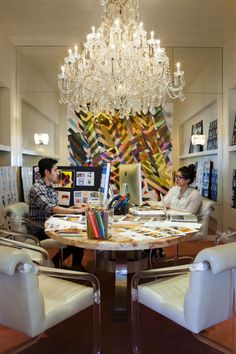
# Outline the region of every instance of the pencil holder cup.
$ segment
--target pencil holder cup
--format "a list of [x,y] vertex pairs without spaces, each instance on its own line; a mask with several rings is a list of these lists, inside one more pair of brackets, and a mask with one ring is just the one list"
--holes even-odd
[[87,231],[87,235],[88,239],[105,240],[111,237],[112,236],[112,232],[113,214],[114,214],[113,209],[108,209],[104,207],[100,206],[92,206],[87,209],[86,213]]

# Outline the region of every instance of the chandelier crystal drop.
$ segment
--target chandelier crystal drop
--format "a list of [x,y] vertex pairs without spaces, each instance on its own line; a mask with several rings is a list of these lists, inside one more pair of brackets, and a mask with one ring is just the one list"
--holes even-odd
[[68,104],[78,111],[91,111],[96,116],[101,112],[113,115],[118,110],[121,118],[137,113],[148,113],[155,114],[157,108],[164,105],[166,97],[173,99],[179,98],[183,102],[184,73],[180,67],[180,63],[177,63],[173,82],[170,74],[169,61],[164,48],[160,47],[160,40],[154,38],[154,31],[148,36],[141,22],[139,24],[138,0],[100,0],[103,10],[103,20],[97,31],[93,26],[91,33],[87,35],[87,39],[80,54],[76,45],[73,50],[69,49],[69,54],[64,60],[64,64],[61,68],[61,72],[58,76],[58,83],[60,94],[60,103]]

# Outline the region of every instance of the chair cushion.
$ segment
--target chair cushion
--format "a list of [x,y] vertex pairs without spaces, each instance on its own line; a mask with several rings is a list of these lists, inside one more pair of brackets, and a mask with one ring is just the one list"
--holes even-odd
[[79,284],[73,283],[69,281],[51,277],[40,275],[39,278],[39,286],[44,298],[45,312],[45,330],[49,328],[93,304],[93,289],[89,287]]
[[139,302],[184,327],[187,328],[184,317],[184,298],[189,285],[189,274],[178,276],[172,278],[167,278],[159,281],[155,281],[140,285],[138,288],[138,296]]

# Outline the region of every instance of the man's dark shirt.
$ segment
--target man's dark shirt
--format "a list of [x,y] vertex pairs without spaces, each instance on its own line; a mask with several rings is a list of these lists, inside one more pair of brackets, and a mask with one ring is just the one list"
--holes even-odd
[[[56,192],[52,185],[47,186],[41,178],[40,180],[33,185],[29,193],[29,220],[39,223],[44,228],[44,223],[48,217],[50,217],[53,213],[53,209],[57,204],[58,200]],[[35,235],[40,230],[36,227],[28,224],[28,229],[30,233]]]

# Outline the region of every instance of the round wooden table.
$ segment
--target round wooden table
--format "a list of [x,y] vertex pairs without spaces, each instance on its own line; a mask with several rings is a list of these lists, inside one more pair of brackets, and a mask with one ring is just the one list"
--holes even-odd
[[[112,229],[112,235],[108,240],[96,239],[88,239],[87,236],[86,230],[78,227],[77,234],[74,232],[69,235],[60,234],[58,231],[46,230],[48,236],[64,244],[77,247],[99,251],[106,251],[98,253],[106,256],[99,260],[103,268],[105,263],[108,267],[105,270],[113,270],[115,273],[115,303],[113,315],[115,320],[124,320],[127,315],[127,276],[128,272],[132,273],[145,268],[147,265],[148,251],[146,254],[146,258],[141,258],[135,259],[135,257],[130,261],[131,250],[134,255],[136,251],[150,250],[158,248],[163,248],[179,244],[192,236],[196,232],[168,237],[156,237],[140,236],[138,239],[132,236],[132,233],[136,233],[137,229],[140,232],[148,220],[146,217],[140,222],[133,221],[131,216],[131,223],[114,222]],[[46,228],[50,220],[50,218],[46,223]],[[127,234],[124,236],[124,229]]]
[[[73,246],[82,248],[89,249],[104,251],[121,251],[140,250],[157,248],[161,247],[163,248],[175,245],[180,243],[191,237],[195,232],[191,233],[161,238],[162,237],[157,238],[145,237],[137,239],[134,237],[126,236],[122,234],[123,229],[130,230],[130,232],[138,230],[143,227],[144,223],[148,221],[146,217],[143,222],[128,224],[123,224],[118,222],[113,224],[112,231],[112,235],[109,239],[105,240],[101,239],[88,239],[86,231],[78,228],[78,236],[76,236],[76,231],[73,232],[73,236],[62,235],[57,231],[49,230],[51,231],[46,230],[46,234],[50,237],[62,243]],[[46,228],[48,223],[46,222]],[[184,230],[184,223],[183,228]]]

